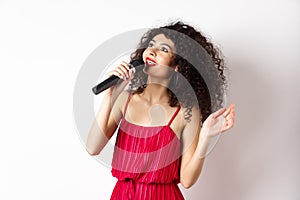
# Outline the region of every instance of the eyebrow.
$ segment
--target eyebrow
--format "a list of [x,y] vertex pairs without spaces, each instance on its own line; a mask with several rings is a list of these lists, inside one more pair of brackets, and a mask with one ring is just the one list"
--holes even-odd
[[[165,43],[161,43],[159,44],[164,45],[170,48],[171,51],[173,51],[173,50],[169,44]],[[152,41],[156,43],[156,42],[153,38],[150,42]]]

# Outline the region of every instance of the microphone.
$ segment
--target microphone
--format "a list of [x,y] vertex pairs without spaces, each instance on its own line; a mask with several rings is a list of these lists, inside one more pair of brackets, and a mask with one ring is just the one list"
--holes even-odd
[[[118,76],[114,75],[111,76],[105,80],[94,87],[92,89],[93,93],[96,95],[100,93],[110,87],[116,84],[117,82],[120,78]],[[136,67],[140,65],[144,64],[142,58],[138,58],[133,60],[129,63],[129,68]]]

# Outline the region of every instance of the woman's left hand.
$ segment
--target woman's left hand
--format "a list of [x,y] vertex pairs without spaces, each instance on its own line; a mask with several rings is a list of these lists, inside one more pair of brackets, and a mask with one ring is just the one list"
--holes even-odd
[[229,109],[223,108],[222,108],[215,112],[209,115],[209,116],[204,122],[201,131],[201,137],[204,137],[211,138],[224,132],[233,127],[235,118],[234,105],[235,104],[231,104],[228,108]]

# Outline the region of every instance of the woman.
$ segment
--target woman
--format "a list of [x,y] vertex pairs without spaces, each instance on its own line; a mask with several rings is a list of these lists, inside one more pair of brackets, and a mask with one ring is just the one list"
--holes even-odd
[[[218,135],[233,127],[235,114],[233,103],[227,108],[220,108],[223,102],[223,97],[227,85],[224,73],[225,67],[219,50],[202,34],[190,26],[181,22],[177,22],[163,27],[152,29],[143,36],[137,50],[131,55],[131,59],[140,59],[143,64],[135,69],[130,67],[129,63],[123,62],[106,76],[116,75],[122,79],[117,85],[104,91],[104,97],[98,113],[89,133],[86,146],[87,151],[92,155],[98,155],[119,126],[112,163],[112,175],[118,179],[110,199],[160,199],[177,200],[184,199],[177,184],[181,183],[185,188],[189,188],[197,181],[202,169],[209,145],[213,137]],[[124,89],[129,83],[129,89]]]

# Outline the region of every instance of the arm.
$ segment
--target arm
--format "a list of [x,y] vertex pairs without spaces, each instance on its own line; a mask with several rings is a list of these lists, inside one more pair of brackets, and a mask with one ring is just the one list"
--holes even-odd
[[86,148],[87,152],[91,155],[98,155],[107,143],[108,141],[113,135],[117,128],[119,122],[122,116],[121,107],[123,107],[122,104],[123,101],[119,100],[124,98],[126,91],[123,91],[118,98],[114,101],[112,96],[112,92],[109,90],[105,90],[104,92],[102,101],[99,109],[96,115],[93,123],[90,129],[86,144]]
[[180,175],[180,181],[184,188],[190,188],[197,180],[200,175],[204,162],[204,158],[200,158],[199,152],[204,151],[208,145],[207,143],[208,141],[200,139],[201,123],[201,118],[200,111],[194,107],[192,109],[192,114],[191,121],[186,124],[183,130],[182,134],[183,152],[181,160]]
[[[181,166],[180,171],[180,180],[182,184],[185,188],[189,188],[196,182],[200,175],[202,170],[205,158],[209,145],[211,141],[211,138],[233,127],[235,114],[234,111],[234,106],[233,104],[227,109],[223,108],[210,115],[205,121],[202,126],[201,120],[201,116],[200,111],[193,107],[191,121],[185,125],[182,135],[183,143],[183,150]],[[196,133],[193,131],[197,129]],[[194,135],[191,134],[194,133]]]
[[[119,123],[122,116],[122,111],[129,93],[123,90],[133,76],[133,70],[129,70],[128,63],[122,62],[116,69],[108,73],[107,76],[115,75],[124,80],[113,87],[111,87],[103,92],[103,98],[99,109],[97,113],[93,123],[89,131],[88,137],[86,143],[86,148],[87,152],[91,155],[98,155],[107,143],[117,129]],[[125,78],[127,74],[128,78]]]

